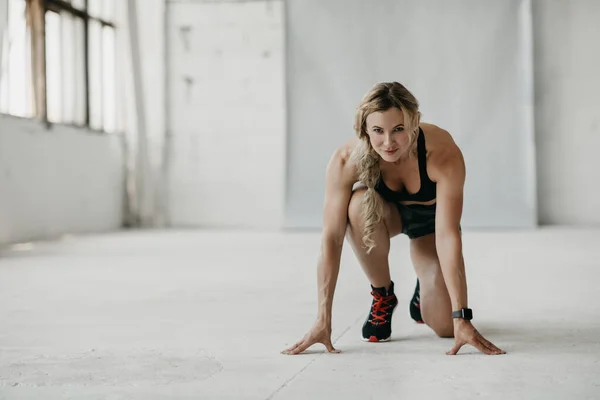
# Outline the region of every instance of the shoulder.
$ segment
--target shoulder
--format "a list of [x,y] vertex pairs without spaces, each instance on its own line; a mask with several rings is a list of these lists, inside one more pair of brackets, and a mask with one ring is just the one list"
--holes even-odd
[[356,163],[352,156],[357,148],[360,144],[360,140],[357,138],[353,138],[345,143],[334,151],[327,166],[327,180],[335,180],[345,184],[353,184],[358,181],[358,171]]
[[464,180],[465,168],[464,158],[462,152],[456,143],[451,133],[444,129],[432,124],[424,124],[420,124],[425,135],[427,151],[427,165],[428,173],[435,182],[447,178],[451,178],[454,180]]

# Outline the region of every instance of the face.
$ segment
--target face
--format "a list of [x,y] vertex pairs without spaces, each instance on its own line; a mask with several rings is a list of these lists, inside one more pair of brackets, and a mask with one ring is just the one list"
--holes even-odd
[[385,111],[372,113],[367,116],[366,121],[367,132],[369,136],[372,147],[381,157],[384,161],[391,162],[397,162],[405,152],[409,143],[409,139],[408,132],[405,128],[404,114],[399,108],[391,108]]

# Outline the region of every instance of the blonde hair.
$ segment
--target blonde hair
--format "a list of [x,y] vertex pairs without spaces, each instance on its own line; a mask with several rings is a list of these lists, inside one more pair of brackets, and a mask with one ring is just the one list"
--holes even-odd
[[371,113],[385,111],[391,108],[398,108],[404,113],[405,128],[409,136],[409,144],[405,154],[412,155],[416,154],[416,144],[418,135],[420,114],[418,101],[408,89],[398,82],[384,82],[376,85],[365,95],[356,111],[354,129],[361,143],[355,148],[351,157],[357,168],[359,179],[367,188],[363,200],[362,210],[364,221],[363,242],[369,254],[375,246],[373,235],[376,226],[383,220],[383,206],[379,197],[375,191],[375,187],[381,177],[380,157],[372,147],[367,131],[366,120]]

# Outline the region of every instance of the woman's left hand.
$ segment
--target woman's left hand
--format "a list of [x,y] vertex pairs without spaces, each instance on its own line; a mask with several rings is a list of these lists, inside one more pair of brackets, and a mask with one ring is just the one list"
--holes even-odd
[[445,354],[450,355],[456,355],[462,346],[469,344],[485,354],[494,355],[505,354],[506,352],[500,349],[483,337],[474,327],[471,323],[472,322],[461,319],[454,319],[454,330],[455,344],[451,350]]

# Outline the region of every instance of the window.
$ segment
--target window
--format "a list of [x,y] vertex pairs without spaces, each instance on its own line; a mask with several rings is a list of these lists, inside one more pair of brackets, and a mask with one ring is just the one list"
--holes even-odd
[[116,52],[115,13],[116,0],[8,0],[8,24],[4,41],[0,79],[0,112],[25,117],[37,117],[48,122],[87,126],[95,130],[113,132],[118,129],[117,119]]
[[34,117],[33,96],[33,91],[31,71],[30,33],[27,26],[26,4],[24,0],[8,0],[8,22],[3,36],[2,57],[2,63],[0,73],[0,112],[23,117]]

